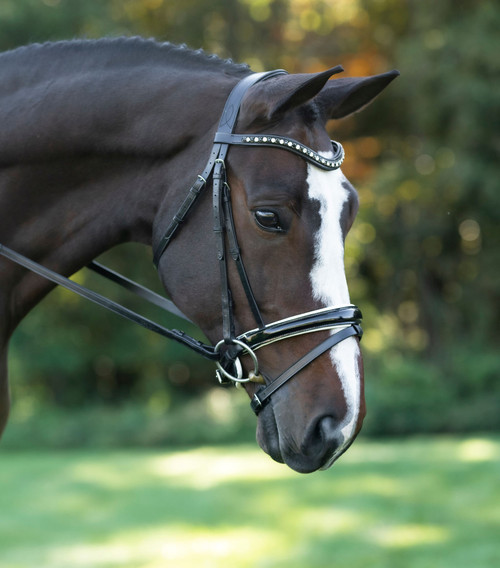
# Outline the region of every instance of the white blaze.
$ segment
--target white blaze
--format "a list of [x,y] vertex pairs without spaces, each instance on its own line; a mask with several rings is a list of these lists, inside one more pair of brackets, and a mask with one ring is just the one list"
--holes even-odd
[[[342,184],[346,179],[340,170],[324,171],[308,163],[308,176],[309,196],[320,203],[321,224],[315,239],[315,260],[310,276],[314,297],[326,307],[339,307],[349,305],[350,301],[344,267],[344,246],[340,221],[344,205],[348,199],[348,191]],[[330,352],[330,357],[341,382],[347,406],[347,413],[339,427],[344,439],[344,447],[354,434],[360,408],[360,374],[357,362],[359,351],[358,344],[354,337],[349,337],[332,348]],[[336,455],[343,450],[341,446]]]

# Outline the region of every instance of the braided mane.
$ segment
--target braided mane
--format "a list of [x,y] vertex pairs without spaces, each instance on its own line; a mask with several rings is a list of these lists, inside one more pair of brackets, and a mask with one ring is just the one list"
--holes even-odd
[[0,65],[6,63],[10,60],[27,58],[31,61],[74,54],[85,56],[81,61],[85,66],[85,60],[91,61],[94,66],[99,59],[107,64],[122,61],[124,65],[131,65],[138,61],[146,59],[149,63],[167,63],[195,69],[201,68],[205,69],[210,68],[236,75],[248,73],[250,69],[247,64],[239,64],[230,59],[222,59],[216,55],[210,54],[201,49],[194,50],[189,48],[184,44],[179,45],[168,42],[159,42],[153,39],[146,39],[139,37],[122,37],[118,38],[107,38],[92,40],[72,40],[53,42],[48,42],[41,44],[36,43],[14,49],[0,54]]

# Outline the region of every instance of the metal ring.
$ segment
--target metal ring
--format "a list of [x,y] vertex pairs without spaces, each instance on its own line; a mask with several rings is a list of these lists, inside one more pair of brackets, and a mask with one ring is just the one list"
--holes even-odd
[[[237,383],[245,383],[251,381],[250,377],[243,378],[243,368],[238,356],[235,360],[235,363],[237,367],[238,375],[237,377],[232,375],[222,367],[219,361],[216,361],[216,366],[221,374],[228,379]],[[241,347],[249,354],[252,359],[254,366],[253,374],[258,376],[259,372],[258,360],[253,350],[245,343],[235,338],[231,340],[231,342]],[[223,339],[214,347],[214,352],[218,353],[222,345],[226,343]]]

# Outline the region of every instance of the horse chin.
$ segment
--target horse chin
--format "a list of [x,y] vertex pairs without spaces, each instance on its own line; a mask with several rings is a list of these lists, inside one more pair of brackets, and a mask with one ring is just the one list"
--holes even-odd
[[258,443],[262,450],[266,453],[275,461],[279,463],[285,463],[280,449],[279,434],[276,422],[272,408],[272,405],[269,405],[261,411],[258,418],[256,438]]

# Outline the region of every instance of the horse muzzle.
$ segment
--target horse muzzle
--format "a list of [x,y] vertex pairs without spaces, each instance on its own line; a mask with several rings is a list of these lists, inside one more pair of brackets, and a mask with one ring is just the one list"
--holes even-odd
[[300,445],[294,444],[290,436],[281,436],[271,404],[259,416],[259,422],[257,430],[257,440],[261,448],[275,461],[285,464],[298,473],[310,473],[315,471],[328,469],[348,448],[354,440],[355,436],[346,441],[340,432],[337,422],[334,417],[325,415],[314,421],[304,437]]

